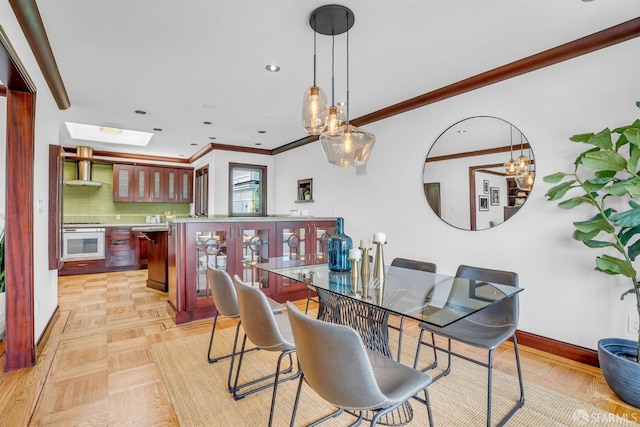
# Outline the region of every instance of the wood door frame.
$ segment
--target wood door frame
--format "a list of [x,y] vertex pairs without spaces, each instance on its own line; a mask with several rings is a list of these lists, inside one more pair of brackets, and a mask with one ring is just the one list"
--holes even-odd
[[6,99],[6,195],[6,226],[5,256],[6,278],[6,324],[4,370],[7,371],[35,365],[36,357],[34,304],[34,238],[33,223],[34,219],[33,206],[34,183],[35,123],[36,91],[34,85],[1,27],[0,28],[0,80],[6,83],[5,95]]

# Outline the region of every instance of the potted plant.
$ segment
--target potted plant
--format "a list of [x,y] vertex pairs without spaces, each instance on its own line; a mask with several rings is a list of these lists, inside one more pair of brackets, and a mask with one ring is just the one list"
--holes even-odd
[[[588,149],[578,155],[573,172],[560,172],[544,177],[544,181],[555,185],[546,192],[547,200],[558,201],[558,207],[570,209],[580,205],[590,205],[595,213],[593,217],[572,223],[575,227],[573,238],[602,252],[596,258],[596,270],[612,275],[622,275],[629,279],[631,287],[621,295],[621,299],[634,294],[640,320],[640,288],[634,263],[640,252],[640,172],[638,166],[640,155],[640,118],[632,124],[611,130],[607,128],[598,133],[577,134],[571,137],[571,141],[587,144]],[[640,408],[640,363],[638,356],[640,348],[640,332],[636,341],[616,338],[608,338],[598,341],[598,355],[603,374],[610,387],[622,400]],[[640,108],[640,101],[635,104]],[[614,142],[612,136],[617,137]]]
[[310,190],[309,189],[305,189],[303,193],[305,201],[306,200],[310,200],[311,196]]

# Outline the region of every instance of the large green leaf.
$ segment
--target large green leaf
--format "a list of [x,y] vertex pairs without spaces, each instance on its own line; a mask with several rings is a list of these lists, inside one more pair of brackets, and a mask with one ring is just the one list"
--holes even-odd
[[573,223],[577,230],[587,233],[591,232],[595,230],[604,231],[608,233],[614,233],[615,229],[606,219],[600,218],[596,218],[591,220],[578,222]]
[[625,186],[625,188],[630,196],[636,198],[640,198],[640,183],[637,183],[633,185],[629,185]]
[[558,204],[559,207],[565,209],[571,209],[583,203],[587,203],[595,206],[595,202],[590,198],[585,196],[579,196],[569,199],[568,199],[559,203]]
[[631,260],[635,260],[638,255],[640,255],[640,240],[638,240],[632,244],[628,247],[627,252],[628,255]]
[[599,151],[595,152],[590,152],[585,154],[581,162],[585,167],[593,171],[619,171],[624,170],[627,166],[627,160],[619,154],[613,151]]
[[630,152],[628,162],[628,167],[629,171],[636,172],[637,170],[637,165],[640,158],[640,147],[636,144],[632,144],[629,148]]
[[595,177],[598,179],[613,178],[616,174],[618,172],[614,171],[599,171],[595,172]]
[[595,134],[591,133],[588,133],[584,134],[578,134],[574,135],[569,138],[571,141],[578,142],[585,142],[589,140]]
[[640,226],[636,226],[638,227],[627,228],[623,228],[623,229],[618,235],[619,241],[620,239],[621,244],[626,245],[630,241],[632,237],[638,234],[640,234]]
[[617,274],[621,274],[628,277],[636,277],[636,272],[632,265],[630,261],[629,261],[604,254],[596,258],[597,265],[596,270],[604,272],[613,275]]
[[572,187],[576,182],[576,180],[571,180],[566,182],[565,182],[555,186],[548,190],[544,195],[550,200],[557,200],[562,198]]
[[614,214],[609,218],[612,222],[623,227],[634,227],[640,225],[640,208],[632,208],[632,209]]
[[623,134],[633,145],[637,147],[640,146],[640,128],[636,127],[632,127],[626,129]]
[[576,165],[576,167],[582,163],[584,156],[585,156],[590,153],[600,152],[600,148],[596,147],[593,148],[583,152],[578,156],[574,162],[574,165]]
[[543,182],[554,184],[560,182],[564,177],[570,175],[562,172],[558,172],[558,173],[553,174],[543,177]]
[[613,147],[611,136],[611,132],[607,127],[605,129],[589,138],[586,142],[588,144],[594,145],[604,150],[611,150]]
[[575,230],[573,233],[573,237],[575,240],[584,242],[592,239],[601,232],[599,231],[601,230],[594,230],[587,232],[583,232],[579,230]]
[[614,242],[610,242],[597,240],[584,240],[583,243],[587,246],[591,248],[595,248],[612,247],[616,247],[616,245]]
[[604,188],[607,183],[611,181],[610,179],[594,179],[590,180],[587,180],[583,182],[582,186],[585,191],[585,192],[590,193],[599,191]]

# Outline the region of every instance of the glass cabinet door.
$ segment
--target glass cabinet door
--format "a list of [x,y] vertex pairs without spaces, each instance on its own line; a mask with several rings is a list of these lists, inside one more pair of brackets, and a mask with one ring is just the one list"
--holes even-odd
[[250,263],[268,262],[269,258],[274,256],[275,248],[271,241],[274,236],[274,231],[273,226],[266,224],[253,226],[249,225],[244,225],[240,227],[240,231],[242,240],[241,250],[242,268],[240,276],[244,282],[248,283],[257,288],[263,289],[268,295],[270,286],[269,276],[267,272],[253,268]]
[[207,268],[210,267],[227,271],[227,231],[215,230],[217,231],[199,231],[195,233],[196,243],[196,280],[195,284],[196,288],[196,298],[211,298],[211,290],[207,281]]

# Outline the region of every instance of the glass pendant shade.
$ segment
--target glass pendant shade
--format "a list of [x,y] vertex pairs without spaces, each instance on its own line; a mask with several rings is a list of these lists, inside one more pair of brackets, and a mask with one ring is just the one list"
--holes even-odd
[[519,168],[521,171],[526,169],[528,164],[528,158],[524,155],[520,155],[518,158],[518,164]]
[[302,110],[302,120],[304,129],[311,135],[319,135],[325,130],[325,124],[328,112],[326,93],[320,88],[316,86],[311,86],[304,92]]
[[505,173],[508,175],[516,175],[517,173],[517,164],[512,157],[509,161],[504,164]]
[[350,167],[362,165],[366,163],[370,155],[375,142],[375,136],[352,125],[342,125],[335,133],[325,132],[320,136],[320,141],[327,161],[334,165],[342,167]]
[[518,189],[523,190],[530,191],[532,188],[534,181],[534,174],[535,173],[531,172],[524,176],[519,176],[515,178],[515,179]]
[[324,131],[329,133],[334,134],[338,131],[340,127],[344,125],[346,121],[346,113],[341,109],[335,106],[330,106],[327,117],[326,124]]

